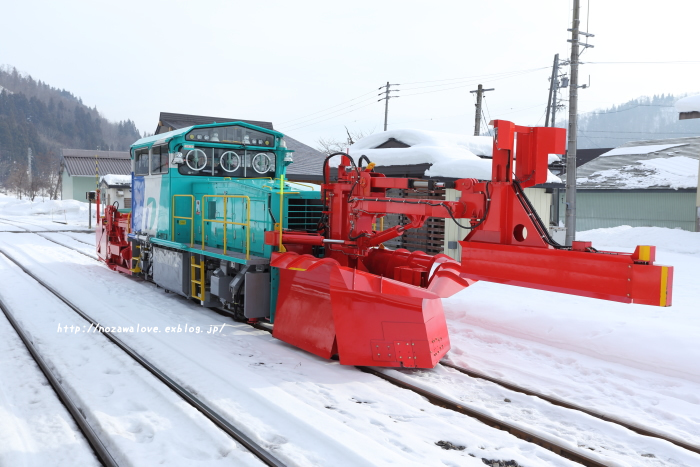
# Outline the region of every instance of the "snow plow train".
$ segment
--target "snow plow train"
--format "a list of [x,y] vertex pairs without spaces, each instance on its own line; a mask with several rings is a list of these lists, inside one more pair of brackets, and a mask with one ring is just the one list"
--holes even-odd
[[[453,182],[389,177],[374,171],[374,164],[339,153],[326,158],[323,165],[324,181],[320,189],[286,180],[286,168],[293,160],[281,133],[242,122],[194,126],[141,139],[132,145],[132,211],[106,206],[102,214],[98,203],[97,254],[112,270],[138,276],[206,306],[224,309],[240,320],[271,322],[274,337],[324,358],[337,357],[342,365],[433,368],[451,347],[441,300],[481,280],[620,302],[662,306],[671,306],[673,267],[655,264],[655,246],[638,246],[633,253],[598,251],[589,242],[576,241],[568,248],[554,242],[523,190],[546,181],[548,154],[564,154],[566,130],[557,128],[521,127],[507,121],[494,121],[492,180],[461,179]],[[382,244],[424,224],[429,217],[441,217],[470,231],[461,242],[461,262],[444,255],[386,249]],[[459,193],[458,202],[386,197],[389,189],[431,191],[439,187],[455,188]],[[382,230],[381,219],[388,214],[402,214],[408,222]],[[330,160],[340,159],[332,181]]]

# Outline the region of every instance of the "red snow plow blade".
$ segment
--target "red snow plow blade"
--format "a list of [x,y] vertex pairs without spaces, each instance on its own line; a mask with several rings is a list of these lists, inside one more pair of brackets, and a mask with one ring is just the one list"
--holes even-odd
[[109,205],[105,206],[104,216],[100,215],[100,194],[98,190],[97,196],[96,251],[99,259],[105,263],[110,269],[131,275],[132,250],[131,245],[126,236],[130,231],[130,213],[120,213],[116,206]]
[[[343,266],[333,259],[322,259],[294,253],[274,253],[270,265],[280,269],[280,282],[274,324],[274,337],[325,358],[338,354],[341,364],[393,367],[433,368],[450,348],[448,333],[440,299],[451,295],[473,282],[459,277],[458,263],[444,255],[430,256],[421,252],[395,251],[377,249],[370,252],[366,265],[370,268],[381,263],[384,277],[370,272]],[[429,278],[433,264],[435,269]]]

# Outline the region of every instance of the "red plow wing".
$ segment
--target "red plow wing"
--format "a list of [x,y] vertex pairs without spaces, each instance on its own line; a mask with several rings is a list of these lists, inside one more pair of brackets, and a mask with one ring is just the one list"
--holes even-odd
[[[448,333],[441,300],[473,282],[459,277],[458,264],[449,258],[429,256],[419,252],[409,253],[405,250],[376,250],[377,259],[384,265],[384,276],[341,265],[333,259],[321,259],[289,252],[273,254],[271,265],[280,269],[280,283],[274,323],[274,336],[284,341],[325,358],[338,354],[341,364],[377,366],[433,368],[450,348]],[[409,280],[428,275],[436,264],[426,288],[392,278],[396,276]]]

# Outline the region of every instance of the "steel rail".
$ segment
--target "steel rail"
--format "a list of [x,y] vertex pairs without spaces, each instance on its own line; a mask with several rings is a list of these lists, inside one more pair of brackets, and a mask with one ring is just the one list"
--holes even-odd
[[[285,467],[286,465],[269,452],[259,445],[239,429],[233,425],[202,401],[134,350],[120,339],[109,333],[99,332],[121,349],[198,411],[223,431],[238,442],[267,465],[273,467]],[[0,247],[0,253],[17,266],[25,273],[49,291],[60,300],[98,330],[101,326],[98,322],[71,302],[53,287],[35,275]]]
[[546,395],[536,391],[525,388],[501,379],[489,376],[480,372],[457,366],[448,361],[442,360],[440,364],[449,368],[453,369],[473,378],[482,379],[493,383],[510,390],[531,396],[537,397],[554,405],[581,412],[604,421],[616,424],[642,435],[659,439],[666,441],[689,451],[700,454],[700,446],[694,445],[657,432],[593,410],[574,404],[553,396]]
[[512,424],[464,406],[405,381],[388,375],[372,367],[358,367],[359,370],[373,375],[399,387],[412,391],[424,397],[433,404],[462,414],[476,419],[489,426],[507,432],[516,437],[544,448],[564,458],[588,467],[605,467],[609,465],[580,452],[576,451]]
[[[41,237],[49,241],[59,245],[75,251],[94,260],[98,260],[98,258],[89,255],[77,249],[60,243],[55,240],[49,238],[41,233],[61,233],[58,231],[54,232],[50,231],[35,232],[21,226],[0,220],[0,223],[2,223],[15,226],[24,230],[28,233],[31,233]],[[73,240],[81,242],[79,240],[73,239]],[[72,237],[66,235],[67,237],[72,238]],[[80,243],[85,243],[84,241]]]
[[[87,242],[82,241],[70,236],[65,234],[65,232],[86,233],[91,233],[92,231],[61,230],[51,230],[47,229],[41,225],[28,223],[21,221],[17,221],[15,222],[25,223],[29,225],[32,225],[46,229],[40,232],[43,233],[56,233],[63,234],[68,237],[76,241],[88,245],[95,246]],[[22,229],[28,233],[33,233],[39,235],[39,232],[33,231],[27,228],[12,222],[9,222],[6,218],[1,218],[0,223],[6,224]],[[7,232],[10,233],[17,233],[15,232]],[[49,239],[47,239],[47,240],[54,241]]]
[[118,465],[97,434],[85,417],[84,413],[78,405],[74,402],[61,383],[59,379],[51,370],[45,361],[7,307],[1,297],[0,300],[0,308],[40,369],[46,378],[61,402],[66,408],[74,420],[99,461],[105,466],[110,467],[118,467]]
[[[606,464],[541,437],[519,427],[474,410],[465,407],[450,400],[407,382],[387,375],[373,367],[358,367],[359,370],[379,377],[395,385],[422,395],[435,405],[458,412],[477,419],[490,426],[510,433],[523,440],[534,443],[568,459],[586,466],[605,466]],[[567,402],[550,396],[546,396],[520,387],[509,382],[487,376],[477,372],[459,367],[443,360],[441,364],[466,374],[471,377],[483,379],[494,383],[511,390],[538,397],[555,405],[585,413],[608,422],[622,426],[641,435],[653,437],[673,443],[680,447],[698,453],[698,447],[676,440],[671,439],[654,432]],[[273,325],[258,323],[250,323],[254,328],[272,333]]]

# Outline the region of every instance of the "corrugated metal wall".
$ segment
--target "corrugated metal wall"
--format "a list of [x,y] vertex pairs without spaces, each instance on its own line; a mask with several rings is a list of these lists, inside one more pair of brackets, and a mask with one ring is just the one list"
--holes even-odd
[[[631,192],[577,191],[577,215],[576,226],[578,231],[629,225],[634,227],[641,226],[652,226],[674,228],[679,228],[691,231],[695,231],[695,210],[696,192],[656,192],[652,190]],[[565,193],[562,191],[560,198],[560,218],[563,223],[565,213]]]

